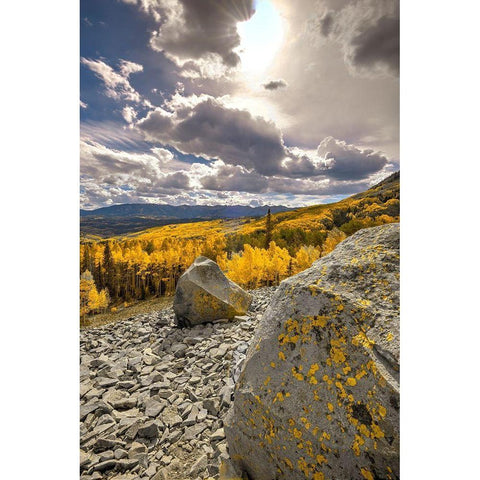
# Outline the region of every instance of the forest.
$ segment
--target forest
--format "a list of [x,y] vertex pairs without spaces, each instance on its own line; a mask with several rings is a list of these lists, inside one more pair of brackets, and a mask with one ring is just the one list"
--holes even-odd
[[247,289],[263,286],[278,285],[280,281],[311,266],[314,261],[332,251],[338,243],[359,229],[399,221],[400,213],[399,171],[371,189],[333,204],[326,204],[273,214],[269,210],[265,218],[255,219],[216,220],[203,222],[168,225],[125,236],[99,240],[82,239],[80,246],[80,316],[84,319],[89,315],[109,310],[114,312],[118,306],[156,296],[173,295],[177,281],[197,256],[202,255],[215,260],[230,279]]

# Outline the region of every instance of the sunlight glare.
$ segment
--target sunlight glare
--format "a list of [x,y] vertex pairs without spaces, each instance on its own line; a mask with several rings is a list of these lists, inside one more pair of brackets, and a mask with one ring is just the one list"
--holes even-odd
[[238,23],[237,27],[241,40],[241,44],[238,50],[238,53],[241,59],[242,69],[245,73],[258,74],[263,73],[271,63],[281,45],[283,38],[283,27],[282,20],[279,13],[274,7],[269,0],[258,0],[255,7],[257,12],[247,21]]

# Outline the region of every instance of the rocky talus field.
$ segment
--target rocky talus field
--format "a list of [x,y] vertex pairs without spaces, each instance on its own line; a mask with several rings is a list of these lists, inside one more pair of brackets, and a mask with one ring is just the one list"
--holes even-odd
[[128,320],[98,328],[82,330],[80,336],[80,459],[81,479],[147,479],[162,480],[219,478],[221,468],[224,478],[229,478],[230,467],[222,422],[231,404],[234,385],[254,331],[275,290],[272,286],[252,291],[253,301],[246,315],[229,322],[210,323],[182,329],[174,327],[174,315],[172,307],[150,314],[143,314]]

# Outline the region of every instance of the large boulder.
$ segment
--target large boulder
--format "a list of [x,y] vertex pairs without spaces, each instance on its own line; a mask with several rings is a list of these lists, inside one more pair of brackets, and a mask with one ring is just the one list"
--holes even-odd
[[234,403],[225,420],[225,430],[231,458],[239,474],[246,473],[251,480],[312,479],[352,480],[399,479],[399,223],[361,230],[341,243],[333,252],[314,263],[311,268],[282,282],[260,322],[248,351],[244,367],[234,392]]
[[179,279],[176,290],[173,307],[177,326],[188,326],[209,322],[219,319],[231,319],[238,315],[244,315],[247,311],[252,300],[252,296],[226,277],[215,262],[200,255]]

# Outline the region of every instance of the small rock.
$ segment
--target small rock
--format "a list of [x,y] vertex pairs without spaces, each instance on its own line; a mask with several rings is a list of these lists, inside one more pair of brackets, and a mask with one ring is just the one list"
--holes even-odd
[[210,436],[211,440],[216,441],[224,439],[225,437],[224,429],[223,428],[219,428]]
[[194,476],[200,473],[207,468],[208,462],[207,456],[204,454],[193,464],[189,472],[190,476]]
[[100,472],[102,472],[115,468],[117,464],[117,460],[106,460],[108,461],[101,462],[94,466],[94,470]]
[[154,438],[158,437],[159,432],[158,425],[153,421],[148,421],[138,428],[138,432],[137,433],[139,437],[150,438]]
[[150,399],[145,402],[145,414],[149,417],[157,417],[160,413],[165,407],[165,403],[161,403],[155,400],[151,399]]
[[119,448],[114,451],[114,455],[115,459],[119,460],[128,456],[128,452],[126,450]]

